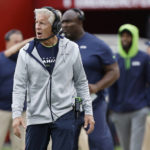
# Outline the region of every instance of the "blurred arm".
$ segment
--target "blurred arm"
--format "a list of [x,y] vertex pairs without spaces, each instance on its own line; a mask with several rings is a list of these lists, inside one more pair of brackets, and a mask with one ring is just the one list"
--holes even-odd
[[104,67],[105,73],[104,77],[99,81],[97,83],[93,84],[89,84],[90,93],[96,93],[101,90],[109,87],[110,86],[119,78],[120,74],[119,70],[118,63],[113,63],[115,64],[108,65]]
[[7,57],[13,56],[12,55],[17,53],[25,44],[34,39],[32,38],[28,38],[30,39],[27,39],[21,42],[16,44],[10,48],[5,51],[4,50],[4,55]]

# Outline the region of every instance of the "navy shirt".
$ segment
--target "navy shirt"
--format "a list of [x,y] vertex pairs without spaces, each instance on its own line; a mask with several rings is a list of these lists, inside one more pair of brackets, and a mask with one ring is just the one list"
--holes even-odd
[[118,53],[117,55],[120,72],[120,76],[119,80],[112,85],[109,90],[110,92],[110,99],[109,108],[114,111],[117,112],[131,112],[142,108],[147,106],[148,105],[147,96],[147,86],[150,82],[150,56],[148,56],[145,52],[139,51],[135,57],[131,58],[131,68],[127,70],[126,71],[124,62],[125,64],[124,58],[122,58]]
[[12,98],[13,82],[13,78],[15,70],[16,62],[6,57],[5,56],[3,52],[0,52],[0,109],[3,110],[7,110],[11,111]]
[[[94,84],[103,78],[104,74],[104,66],[112,64],[116,62],[116,59],[115,59],[111,49],[101,40],[99,39],[95,36],[86,32],[85,33],[81,39],[75,42],[79,45],[79,47],[81,54],[83,64],[88,81],[90,84]],[[99,97],[104,100],[105,94],[104,90],[101,91],[97,93]]]
[[14,54],[9,57],[9,59],[11,59],[16,62],[18,57],[19,52],[18,52]]
[[[4,52],[0,52],[0,110],[11,111],[12,109],[11,110],[12,99],[13,83],[14,74],[16,65],[17,55],[19,54],[15,54],[10,57],[9,58],[5,57]],[[25,101],[23,110],[26,110],[26,101]]]
[[39,43],[36,45],[37,49],[38,52],[42,60],[45,65],[45,66],[50,73],[52,73],[56,60],[56,59],[58,52],[58,44],[59,40],[57,43],[57,44],[52,47],[46,47],[44,46],[40,43]]

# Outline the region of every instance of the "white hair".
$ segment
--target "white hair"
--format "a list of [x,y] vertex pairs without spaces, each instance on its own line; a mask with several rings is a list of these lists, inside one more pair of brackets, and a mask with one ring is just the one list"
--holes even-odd
[[51,25],[53,25],[55,18],[55,16],[53,12],[45,8],[39,8],[41,9],[36,9],[34,10],[35,16],[36,18],[37,14],[41,14],[42,12],[42,14],[49,15],[49,17],[48,21],[49,21]]

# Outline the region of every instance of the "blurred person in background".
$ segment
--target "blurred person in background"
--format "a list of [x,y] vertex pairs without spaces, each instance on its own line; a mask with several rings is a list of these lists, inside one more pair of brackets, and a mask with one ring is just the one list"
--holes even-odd
[[118,35],[118,50],[117,58],[120,70],[120,78],[110,87],[109,92],[109,108],[111,111],[111,118],[115,126],[120,143],[123,150],[141,150],[142,146],[143,138],[145,127],[145,123],[146,117],[149,112],[147,98],[146,94],[147,86],[150,82],[150,57],[144,52],[139,50],[138,47],[139,35],[139,31],[137,27],[131,24],[124,24],[119,28]]
[[150,41],[148,41],[145,43],[147,46],[146,52],[150,55]]
[[92,104],[89,92],[88,86],[88,82],[85,74],[80,55],[79,49],[77,44],[63,37],[56,35],[60,31],[61,23],[60,21],[61,17],[60,12],[51,7],[42,7],[44,8],[35,9],[35,21],[36,39],[32,41],[21,49],[18,58],[14,77],[13,100],[12,108],[13,112],[13,125],[16,136],[20,137],[21,134],[19,128],[20,126],[24,126],[22,115],[23,104],[25,100],[26,90],[27,88],[27,120],[26,139],[25,150],[46,150],[51,136],[52,142],[52,150],[72,150],[74,142],[74,134],[75,130],[74,126],[75,118],[73,109],[72,102],[77,96],[83,98],[83,108],[85,112],[84,119],[84,125],[85,127],[89,126],[87,133],[91,133],[94,128],[94,121],[93,117]]
[[[144,138],[142,148],[142,150],[150,150],[150,113],[149,113],[146,119],[146,123],[145,128]],[[150,107],[150,87],[148,84],[147,87],[147,93],[148,103]],[[149,54],[150,56],[150,41],[147,41],[145,44],[147,45],[147,49],[146,50],[147,54]]]
[[25,140],[24,131],[22,128],[22,138],[20,139],[15,136],[13,132],[12,123],[12,114],[11,109],[12,99],[13,79],[15,68],[16,64],[17,54],[20,48],[26,44],[29,40],[27,40],[23,41],[23,36],[21,32],[21,31],[15,29],[8,31],[5,35],[5,40],[6,50],[2,52],[0,52],[0,150],[1,150],[5,141],[8,132],[9,130],[12,150],[24,150]]
[[[105,100],[105,97],[106,93],[104,89],[108,87],[117,80],[119,76],[119,72],[118,65],[114,56],[113,55],[112,50],[104,42],[93,35],[89,33],[84,31],[83,25],[84,17],[84,13],[82,10],[75,8],[67,10],[63,15],[62,20],[62,30],[65,36],[66,37],[73,41],[77,43],[79,47],[85,72],[89,83],[89,88],[93,102],[93,113],[95,121],[95,127],[94,131],[90,134],[88,136],[89,146],[90,150],[113,150],[113,143],[111,134],[106,121],[106,116],[107,104]],[[74,150],[78,150],[78,140],[81,128],[83,125],[83,118],[82,116],[77,120],[76,129],[77,129]],[[87,145],[83,145],[82,147],[87,147]],[[83,144],[82,140],[80,144]]]

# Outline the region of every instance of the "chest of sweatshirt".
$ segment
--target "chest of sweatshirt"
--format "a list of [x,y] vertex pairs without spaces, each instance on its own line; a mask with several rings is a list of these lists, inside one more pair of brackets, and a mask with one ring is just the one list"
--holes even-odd
[[121,91],[139,91],[139,88],[145,88],[147,81],[147,70],[146,66],[148,62],[145,54],[144,56],[142,52],[138,52],[138,54],[134,57],[130,59],[130,68],[128,69],[125,68],[125,59],[123,58],[119,55],[117,55],[118,62],[120,71],[120,77],[118,81],[117,80],[118,87],[120,90]]
[[71,42],[67,40],[60,40],[60,42],[58,48],[58,53],[57,55],[55,65],[52,74],[49,73],[44,64],[42,61],[42,60],[37,51],[36,47],[35,46],[31,54],[31,55],[27,53],[26,56],[26,63],[27,75],[29,79],[29,83],[30,87],[39,89],[43,87],[49,81],[51,77],[53,78],[52,80],[57,84],[63,84],[64,81],[68,82],[72,81],[73,75],[73,66],[79,52],[76,49],[76,44]]

